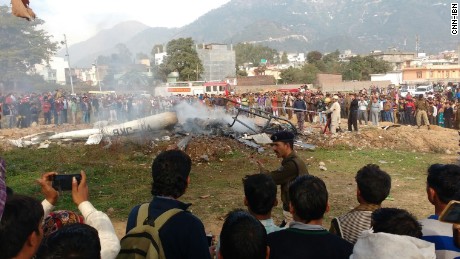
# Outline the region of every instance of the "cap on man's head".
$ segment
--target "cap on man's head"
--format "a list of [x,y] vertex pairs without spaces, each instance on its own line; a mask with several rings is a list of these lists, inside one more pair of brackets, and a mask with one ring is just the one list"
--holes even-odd
[[284,131],[280,131],[282,132],[278,132],[272,135],[270,139],[274,142],[284,142],[293,141],[295,137],[293,133],[292,132]]
[[338,100],[339,98],[336,94],[335,96],[334,94],[333,99]]

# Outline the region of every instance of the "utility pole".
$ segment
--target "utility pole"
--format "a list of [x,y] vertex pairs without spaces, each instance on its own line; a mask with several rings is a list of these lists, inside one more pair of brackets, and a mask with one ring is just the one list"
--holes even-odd
[[66,49],[66,53],[67,61],[69,69],[69,73],[71,88],[71,94],[74,95],[74,89],[72,75],[72,71],[70,63],[70,59],[69,55],[67,41],[65,33],[64,35],[64,39],[63,43],[61,40],[61,44],[65,44]]
[[103,91],[101,89],[100,79],[99,81],[98,65],[98,58],[96,58],[95,62],[94,66],[95,64],[95,72],[96,82],[99,87],[99,91]]

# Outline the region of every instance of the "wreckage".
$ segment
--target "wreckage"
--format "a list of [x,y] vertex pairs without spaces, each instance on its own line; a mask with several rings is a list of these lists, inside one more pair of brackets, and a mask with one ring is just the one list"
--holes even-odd
[[99,144],[103,137],[118,136],[125,136],[137,133],[153,131],[172,127],[178,122],[176,114],[177,113],[171,112],[164,113],[153,115],[139,119],[119,124],[103,126],[91,129],[78,130],[60,133],[50,132],[45,132],[23,137],[16,140],[10,140],[10,143],[18,147],[24,147],[37,144],[41,144],[46,141],[55,140],[76,140],[87,139],[86,145]]
[[[194,112],[184,120],[179,121],[178,116],[179,112],[166,112],[119,124],[110,125],[106,122],[97,122],[94,128],[90,129],[77,130],[59,133],[53,132],[44,132],[31,135],[14,140],[8,140],[11,144],[17,147],[25,147],[33,145],[39,145],[39,148],[48,148],[51,141],[81,141],[86,140],[86,145],[95,145],[100,143],[105,138],[110,145],[110,137],[116,137],[132,135],[140,133],[151,133],[154,135],[169,128],[176,136],[186,136],[177,145],[180,149],[185,150],[189,141],[195,136],[205,135],[214,136],[225,136],[230,137],[260,152],[264,151],[263,145],[272,143],[268,135],[283,130],[287,130],[297,134],[295,126],[288,120],[271,115],[271,113],[257,109],[253,109],[249,110],[241,107],[236,107],[237,113],[233,116],[218,114],[214,116],[203,116],[199,117]],[[264,119],[264,123],[260,122],[258,124],[249,118],[240,116],[249,114]],[[314,149],[314,146],[298,142],[297,146],[310,150]]]

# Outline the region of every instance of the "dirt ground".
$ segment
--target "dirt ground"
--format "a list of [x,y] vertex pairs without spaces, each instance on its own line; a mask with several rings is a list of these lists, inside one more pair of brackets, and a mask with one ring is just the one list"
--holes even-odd
[[[307,133],[298,137],[302,142],[312,144],[318,147],[334,150],[337,149],[349,148],[354,150],[383,149],[427,153],[433,153],[450,155],[454,155],[458,150],[459,136],[456,129],[447,129],[432,125],[430,131],[425,127],[419,128],[411,126],[405,126],[393,125],[390,123],[381,123],[380,127],[368,126],[359,126],[360,130],[359,133],[344,132],[335,136],[326,134],[326,135],[320,133],[322,129],[319,125],[313,125],[306,123]],[[252,149],[230,138],[224,137],[194,137],[189,143],[187,152],[192,158],[195,163],[205,163],[211,161],[219,161],[221,154],[232,154],[241,150],[249,150]],[[62,132],[80,129],[84,129],[92,127],[91,125],[67,125],[58,126],[52,125],[41,125],[24,129],[0,129],[0,145],[5,151],[14,147],[7,141],[10,139],[16,139],[37,133],[50,131],[57,132]],[[205,220],[206,228],[214,233],[218,232],[222,219]],[[113,220],[113,222],[118,235],[122,237],[125,232],[126,221]],[[177,143],[181,138],[175,137],[171,133],[171,143]],[[346,121],[342,121],[342,129],[346,129]],[[429,209],[428,205],[423,209]],[[246,151],[249,153],[254,151]],[[390,126],[384,129],[381,128]]]

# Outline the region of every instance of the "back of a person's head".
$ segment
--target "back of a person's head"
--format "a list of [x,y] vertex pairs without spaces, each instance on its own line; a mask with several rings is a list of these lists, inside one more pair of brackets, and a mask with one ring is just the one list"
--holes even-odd
[[100,259],[101,246],[97,230],[94,228],[88,225],[80,223],[76,223],[63,226],[57,231],[53,233],[48,237],[44,239],[37,254],[37,259]]
[[0,259],[16,257],[15,256],[20,252],[30,235],[34,232],[39,236],[41,235],[40,229],[42,220],[44,215],[43,207],[39,201],[31,197],[20,195],[12,195],[7,198],[2,218],[0,222]]
[[358,171],[355,177],[356,182],[362,198],[368,203],[375,204],[381,204],[385,199],[389,195],[391,187],[391,178],[389,174],[379,168],[379,166],[374,164],[368,164],[362,168]]
[[295,211],[295,214],[302,220],[308,223],[312,220],[322,219],[324,214],[327,210],[328,198],[328,192],[325,184],[322,179],[315,176],[309,175],[305,175],[297,178],[292,182],[289,188],[289,195],[291,203]]
[[270,175],[264,174],[255,174],[246,176],[243,180],[244,190],[245,196],[247,200],[250,211],[258,215],[265,215],[271,212],[272,209],[275,204],[277,192],[277,187],[274,181]]
[[264,227],[256,218],[245,211],[241,210],[234,210],[228,214],[222,228],[220,236],[220,248],[219,252],[222,258],[227,259],[265,259],[267,256],[267,234]]
[[446,204],[454,199],[455,194],[459,188],[455,187],[460,184],[460,167],[456,165],[450,164],[444,164],[446,165],[438,164],[432,164],[428,169],[427,186],[435,190],[436,194],[440,201]]
[[191,159],[185,152],[178,150],[169,150],[161,153],[154,159],[152,166],[152,175],[153,181],[151,194],[159,196],[169,196],[174,198],[178,198],[184,194],[187,187],[187,181],[191,168]]
[[372,220],[372,226],[375,233],[382,232],[391,234],[411,236],[411,237],[422,238],[422,227],[415,217],[407,211],[402,209],[392,208],[381,208],[374,211],[371,216]]

